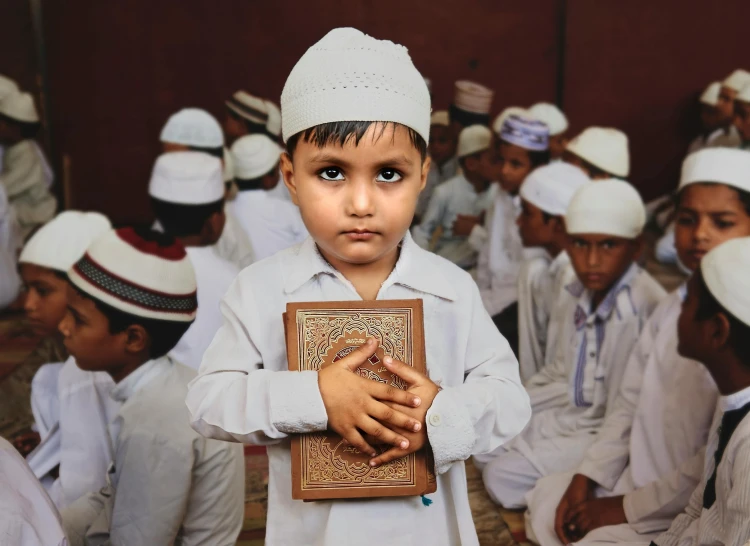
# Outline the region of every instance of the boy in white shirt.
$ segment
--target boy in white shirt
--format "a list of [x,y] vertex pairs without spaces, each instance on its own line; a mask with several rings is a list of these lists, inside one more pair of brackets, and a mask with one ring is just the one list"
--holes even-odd
[[750,82],[737,95],[734,102],[734,125],[737,130],[740,139],[739,148],[746,150],[750,150]]
[[533,415],[529,426],[512,443],[498,449],[493,456],[474,457],[478,464],[485,465],[483,479],[488,492],[495,502],[511,510],[526,507],[525,496],[542,476],[569,470],[579,464],[587,448],[594,440],[597,431],[618,390],[627,359],[647,319],[665,292],[649,274],[639,268],[635,262],[641,250],[641,235],[645,222],[645,208],[637,191],[624,181],[610,180],[581,186],[572,198],[565,215],[566,230],[569,237],[567,248],[577,279],[566,286],[555,309],[551,324],[559,328],[555,356],[549,359],[542,370],[527,382],[527,390],[532,401]]
[[444,110],[435,112],[431,115],[430,126],[430,140],[428,148],[431,159],[431,165],[426,185],[420,194],[415,213],[415,224],[419,223],[427,208],[435,188],[442,183],[454,177],[458,170],[458,159],[456,155],[458,140],[457,135],[451,126],[448,112]]
[[567,144],[563,156],[563,160],[577,166],[585,171],[592,180],[605,180],[611,178],[626,179],[630,172],[630,162],[628,138],[623,132],[613,128],[589,127],[574,138]]
[[155,217],[165,232],[177,238],[185,247],[194,269],[199,289],[199,310],[195,321],[171,352],[170,357],[197,371],[204,353],[221,325],[220,301],[239,272],[235,265],[219,257],[214,247],[221,236],[225,225],[224,204],[224,188],[221,160],[199,152],[171,152],[159,157],[154,166],[149,186],[149,193]]
[[[468,502],[464,461],[471,453],[491,451],[517,434],[529,417],[528,399],[519,381],[516,360],[484,310],[476,286],[466,272],[416,245],[408,232],[417,199],[430,167],[426,152],[430,120],[430,100],[426,86],[403,46],[373,39],[352,28],[335,29],[305,53],[290,74],[282,95],[283,131],[288,151],[281,160],[285,181],[311,233],[311,238],[243,271],[224,301],[225,323],[203,360],[200,376],[191,384],[187,400],[194,428],[211,437],[267,445],[270,462],[269,507],[266,542],[269,546],[298,544],[337,545],[355,542],[361,545],[478,545]],[[421,298],[425,307],[426,362],[430,378],[388,358],[384,365],[411,385],[408,391],[395,391],[351,373],[376,349],[372,342],[321,372],[288,372],[282,315],[288,302],[390,299]],[[376,466],[415,451],[429,443],[435,458],[437,489],[428,508],[418,497],[375,498],[364,501],[303,502],[291,500],[289,434],[334,430],[360,451],[374,456],[370,464]],[[396,447],[379,456],[358,431]],[[362,73],[378,86],[355,84]]]
[[565,249],[567,242],[564,215],[570,201],[577,189],[591,181],[580,168],[561,162],[540,167],[527,176],[520,190],[522,211],[517,220],[522,241],[525,248],[541,248],[545,251],[537,256],[530,257],[522,263],[518,281],[518,307],[519,359],[522,381],[527,381],[542,369],[546,361],[547,348],[552,355],[557,346],[555,334],[549,335],[549,321],[560,293],[566,283],[566,277],[572,277],[569,258]]
[[740,145],[741,140],[736,127],[733,122],[735,113],[734,107],[736,96],[746,85],[750,85],[750,72],[742,69],[738,69],[734,71],[722,81],[717,103],[717,107],[720,117],[720,127],[713,132],[707,139],[707,144],[716,147],[725,147],[734,148]]
[[415,242],[428,250],[436,227],[442,227],[442,232],[433,251],[464,269],[469,269],[475,265],[477,252],[469,243],[467,237],[456,236],[452,231],[452,227],[458,215],[482,216],[490,204],[490,187],[494,173],[494,152],[491,148],[493,134],[489,128],[481,125],[473,125],[462,130],[459,139],[457,154],[462,172],[436,188],[420,224],[414,227],[412,232]]
[[568,132],[569,124],[567,118],[559,108],[553,104],[541,102],[530,107],[528,111],[531,116],[547,125],[550,133],[549,139],[550,161],[557,161],[561,160],[565,149],[569,140],[567,130]]

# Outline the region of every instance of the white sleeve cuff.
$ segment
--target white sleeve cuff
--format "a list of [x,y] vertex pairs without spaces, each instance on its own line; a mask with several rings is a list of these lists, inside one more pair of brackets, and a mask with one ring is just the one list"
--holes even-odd
[[269,402],[271,423],[280,431],[287,434],[305,433],[321,431],[327,429],[327,415],[318,385],[318,373],[314,371],[278,373],[270,374]]
[[445,388],[438,393],[426,415],[426,422],[428,438],[433,452],[435,463],[435,469],[438,474],[446,472],[454,462],[467,460],[471,455],[476,441],[476,433],[468,412],[464,405],[454,397],[452,388]]
[[478,224],[472,230],[468,238],[468,242],[471,247],[478,252],[485,246],[489,238],[489,234],[486,228]]

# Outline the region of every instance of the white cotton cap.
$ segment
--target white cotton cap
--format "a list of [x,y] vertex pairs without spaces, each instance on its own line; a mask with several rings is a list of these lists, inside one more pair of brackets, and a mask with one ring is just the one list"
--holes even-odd
[[568,120],[562,111],[556,106],[550,103],[542,103],[534,104],[529,110],[529,114],[536,119],[546,124],[549,128],[550,136],[555,136],[564,133],[569,128]]
[[153,168],[149,186],[149,195],[159,200],[175,204],[196,205],[213,203],[223,198],[225,192],[221,160],[206,153],[193,151],[176,152],[166,153],[158,157]]
[[487,115],[490,113],[494,96],[494,91],[478,83],[466,80],[455,81],[455,92],[453,105],[463,111],[483,115]]
[[492,140],[492,132],[488,127],[481,125],[473,125],[463,129],[459,135],[457,150],[457,156],[461,158],[481,152],[489,148]]
[[735,100],[745,103],[750,103],[750,83],[743,87],[738,93]]
[[738,69],[733,72],[722,82],[722,86],[726,87],[735,91],[739,91],[746,85],[750,84],[750,72],[742,69]]
[[702,260],[700,265],[702,276],[707,288],[720,305],[732,315],[746,325],[750,326],[750,274],[750,237],[742,237],[729,240],[712,249]]
[[22,122],[31,123],[39,122],[39,117],[32,96],[28,93],[15,91],[8,94],[0,103],[0,113],[15,120]]
[[705,148],[692,153],[683,162],[679,187],[681,189],[689,185],[699,183],[718,183],[730,186],[746,192],[750,192],[750,151],[731,148],[715,147],[717,148]]
[[707,86],[700,98],[700,103],[705,104],[711,106],[715,106],[718,104],[718,100],[721,88],[721,83],[717,81],[718,82],[713,82]]
[[10,94],[19,92],[19,88],[16,82],[6,76],[0,75],[0,101],[1,101]]
[[235,141],[231,149],[234,159],[235,177],[240,180],[252,180],[269,173],[279,162],[283,149],[266,135],[254,134],[242,137]]
[[576,191],[582,186],[592,182],[589,178],[579,167],[562,162],[556,162],[538,168],[531,172],[525,179],[520,188],[520,197],[540,209],[544,212],[553,216],[564,216],[571,200]]
[[632,239],[636,238],[641,234],[646,222],[646,210],[641,197],[635,188],[628,183],[617,179],[608,179],[589,184],[585,184],[576,191],[571,200],[565,215],[566,229],[569,234],[599,234]]
[[281,117],[281,112],[278,106],[273,102],[267,99],[263,102],[265,102],[268,115],[268,120],[266,124],[266,128],[269,133],[279,137],[281,136],[281,130],[282,126]]
[[221,126],[217,120],[211,114],[204,110],[196,108],[185,108],[174,114],[169,118],[162,130],[159,141],[203,148],[217,148],[224,145],[224,137]]
[[567,145],[566,149],[598,168],[617,177],[628,177],[630,170],[630,163],[628,139],[624,133],[614,128],[589,127],[570,141]]
[[87,248],[100,236],[110,230],[111,226],[110,222],[104,215],[94,212],[64,211],[39,229],[24,246],[19,259],[19,263],[31,264],[66,273],[84,254]]
[[448,110],[441,110],[439,111],[433,112],[430,118],[430,126],[450,126],[450,118]]
[[423,79],[425,84],[427,87],[429,93],[432,93],[432,82],[430,78],[424,77]]
[[499,135],[502,131],[503,126],[508,118],[514,115],[523,118],[529,118],[529,111],[524,108],[516,106],[511,106],[502,111],[495,119],[492,124],[492,128],[495,133]]
[[285,142],[292,136],[302,131],[325,123],[345,121],[396,122],[412,129],[428,143],[430,121],[431,99],[423,78],[414,65],[405,47],[386,40],[377,40],[353,28],[338,28],[331,31],[303,55],[292,70],[283,89],[281,99],[283,138]]
[[269,122],[268,104],[264,100],[248,93],[241,89],[233,94],[231,98],[225,102],[226,106],[233,112],[244,119],[256,124],[265,125]]
[[224,183],[229,182],[234,180],[235,176],[234,162],[232,154],[228,148],[224,147],[223,150],[223,165],[222,176]]

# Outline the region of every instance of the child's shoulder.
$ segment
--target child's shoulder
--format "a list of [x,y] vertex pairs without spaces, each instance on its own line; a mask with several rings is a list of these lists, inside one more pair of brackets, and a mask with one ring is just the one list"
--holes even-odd
[[305,245],[310,244],[309,239],[298,244],[280,251],[268,257],[253,263],[242,270],[235,280],[234,285],[244,291],[251,290],[269,294],[280,293],[283,289],[285,282],[293,272],[297,270],[304,260],[301,254]]
[[471,299],[474,293],[478,291],[477,285],[470,274],[450,261],[432,252],[423,249],[411,242],[410,247],[414,262],[412,266],[434,279],[445,287],[446,295],[450,294],[454,301],[462,302]]
[[635,298],[644,303],[650,303],[654,305],[667,296],[667,292],[659,282],[647,271],[637,266],[637,271],[631,283],[631,290]]

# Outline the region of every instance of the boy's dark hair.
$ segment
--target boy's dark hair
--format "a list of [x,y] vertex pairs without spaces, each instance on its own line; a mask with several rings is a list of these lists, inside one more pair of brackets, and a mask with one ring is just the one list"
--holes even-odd
[[464,127],[468,127],[472,125],[480,125],[489,126],[490,120],[489,114],[481,114],[470,112],[468,112],[457,107],[452,103],[449,108],[449,117],[451,122],[456,122]]
[[278,173],[278,164],[277,164],[268,171],[268,172],[258,177],[251,179],[246,179],[236,178],[235,183],[239,191],[243,191],[264,189],[263,179],[274,174]]
[[488,149],[486,149],[458,158],[458,163],[460,167],[461,167],[463,171],[465,168],[465,161],[468,159],[472,158],[479,159],[479,157],[482,153],[486,151]]
[[197,205],[176,204],[151,197],[152,211],[166,233],[176,237],[182,237],[200,234],[206,222],[213,214],[222,212],[224,207],[224,198],[212,203]]
[[739,360],[750,367],[750,326],[743,323],[721,305],[710,292],[703,278],[702,274],[699,269],[695,274],[699,291],[699,301],[698,308],[696,312],[696,319],[701,321],[706,320],[720,313],[727,317],[730,327],[730,332],[728,344],[731,348]]
[[[400,125],[395,122],[349,121],[341,121],[322,124],[302,131],[290,137],[286,144],[287,152],[291,159],[297,144],[300,138],[305,142],[311,143],[320,148],[330,144],[337,144],[341,147],[352,138],[357,146],[372,124],[380,124],[380,131],[376,138],[380,138],[388,127]],[[420,153],[422,163],[427,158],[427,143],[416,131],[406,126],[412,144]]]
[[0,113],[0,120],[1,120],[11,125],[18,127],[22,138],[25,140],[35,138],[41,127],[41,122],[24,122]]
[[224,150],[223,146],[215,147],[216,148],[205,147],[189,146],[189,151],[195,151],[205,153],[221,160],[223,160],[223,150]]
[[[698,184],[707,185],[723,185],[737,192],[739,201],[741,202],[748,216],[750,216],[750,192],[740,189],[736,187],[723,184],[716,182],[701,182]],[[679,206],[681,201],[681,197],[685,189],[686,188],[682,188],[675,196],[675,202],[676,206]]]
[[549,149],[542,151],[528,151],[531,165],[535,168],[546,165],[550,162],[550,153]]

